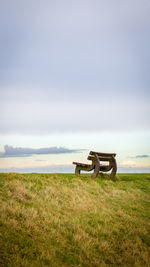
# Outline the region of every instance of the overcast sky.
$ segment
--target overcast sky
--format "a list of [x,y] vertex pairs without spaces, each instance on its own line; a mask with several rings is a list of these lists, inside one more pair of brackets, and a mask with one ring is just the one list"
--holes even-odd
[[[80,132],[87,134],[107,132],[110,134],[114,132],[121,133],[129,132],[137,134],[141,132],[150,133],[150,56],[150,0],[144,0],[73,0],[20,0],[1,0],[0,5],[0,131],[0,136],[8,136],[7,143],[1,142],[1,149],[5,145],[13,146],[12,136],[33,136],[59,134],[58,142],[54,144],[47,144],[47,147],[60,146],[72,149],[73,143],[60,144],[61,134],[76,132],[80,137]],[[32,141],[27,144],[20,145],[32,148]],[[148,152],[140,150],[139,154],[143,155]],[[84,149],[84,147],[75,147],[75,149]],[[42,137],[39,149],[42,143]]]

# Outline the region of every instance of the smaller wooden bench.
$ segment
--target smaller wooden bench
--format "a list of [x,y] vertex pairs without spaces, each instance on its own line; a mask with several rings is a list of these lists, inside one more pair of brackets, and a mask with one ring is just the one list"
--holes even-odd
[[[100,171],[101,172],[107,172],[111,171],[110,175],[110,178],[114,179],[113,178],[115,177],[117,170],[117,165],[115,157],[117,155],[114,153],[103,153],[92,151],[91,150],[87,159],[91,161],[91,164],[80,163],[78,162],[74,162],[72,163],[76,165],[75,172],[76,175],[80,175],[81,170],[86,171],[90,171],[94,170],[94,171],[91,177],[94,178],[96,178]],[[102,162],[107,162],[110,164],[106,165]]]

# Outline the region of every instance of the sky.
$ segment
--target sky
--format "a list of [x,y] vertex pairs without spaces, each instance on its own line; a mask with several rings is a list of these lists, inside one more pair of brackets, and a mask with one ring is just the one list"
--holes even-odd
[[0,172],[74,172],[72,161],[87,162],[87,157],[90,150],[105,152],[117,152],[118,172],[150,172],[150,77],[149,73],[150,67],[150,0],[113,0],[63,0],[21,0],[1,0],[0,5]]

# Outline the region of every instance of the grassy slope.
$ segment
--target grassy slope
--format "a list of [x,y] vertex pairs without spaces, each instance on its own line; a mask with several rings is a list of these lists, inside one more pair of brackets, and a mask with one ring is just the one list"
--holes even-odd
[[150,174],[142,174],[136,175],[124,174],[118,175],[118,181],[114,182],[108,179],[100,178],[93,180],[86,175],[78,178],[73,175],[61,174],[57,175],[53,174],[15,174],[0,174],[0,190],[1,194],[0,203],[1,208],[0,229],[0,265],[3,266],[60,266],[109,266],[150,266],[148,262],[149,254],[148,244],[150,235],[150,208],[149,204],[150,182]]

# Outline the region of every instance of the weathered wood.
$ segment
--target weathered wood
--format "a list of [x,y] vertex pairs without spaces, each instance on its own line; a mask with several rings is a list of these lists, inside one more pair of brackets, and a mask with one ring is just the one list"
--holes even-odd
[[88,156],[87,160],[88,158],[88,160],[92,160],[92,158],[96,155],[97,155],[100,161],[112,161],[112,156],[107,156],[109,157],[104,156],[106,157],[102,156],[98,156],[97,154],[91,156]]
[[97,153],[95,156],[96,160],[95,161],[95,166],[94,171],[91,177],[94,178],[96,178],[100,170],[100,164],[99,159]]
[[79,166],[84,167],[86,168],[90,166],[89,164],[81,163],[77,162],[73,162],[73,164],[75,164]]
[[112,171],[110,175],[110,179],[111,177],[113,179],[115,177],[117,170],[117,165],[115,157],[113,157]]
[[77,173],[81,174],[80,173],[81,170],[86,171],[90,171],[94,169],[95,165],[95,157],[94,157],[91,159],[92,163],[91,164],[87,164],[76,162],[74,162],[72,163],[76,165],[75,174]]
[[106,157],[104,156],[108,157],[111,156],[109,157],[113,156],[116,156],[116,153],[104,153],[92,151],[91,150],[89,154],[92,155],[94,155],[98,154],[96,155],[101,156]]
[[[87,159],[92,161],[91,164],[82,163],[76,162],[74,162],[72,163],[76,165],[75,172],[76,175],[80,175],[81,170],[84,171],[89,171],[94,170],[94,171],[91,177],[94,178],[96,178],[99,172],[106,172],[111,171],[110,176],[110,177],[112,180],[115,176],[117,171],[117,167],[116,158],[115,160],[116,153],[102,153],[98,152],[90,151],[89,155]],[[103,161],[104,162],[109,162],[109,164],[108,165],[104,165]]]

